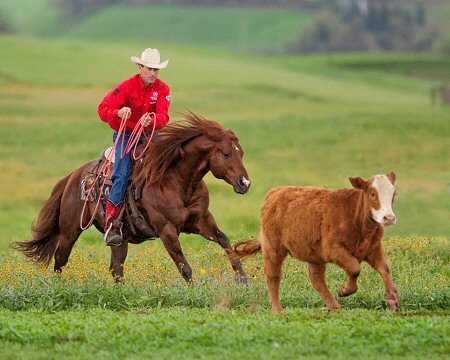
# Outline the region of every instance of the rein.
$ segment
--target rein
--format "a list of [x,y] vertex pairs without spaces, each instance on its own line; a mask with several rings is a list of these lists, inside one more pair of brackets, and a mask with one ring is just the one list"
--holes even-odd
[[[128,118],[129,116],[121,120],[121,122],[116,139],[111,150],[88,191],[83,206],[80,218],[80,227],[83,231],[89,228],[92,224],[94,220],[101,202],[101,195],[103,191],[112,162],[112,159],[115,153],[119,140],[125,131]],[[153,138],[156,128],[155,113],[151,112],[143,115],[139,120],[135,126],[125,147],[125,152],[124,150],[122,141],[121,148],[121,160],[132,151],[132,157],[135,161],[141,159],[148,148]],[[88,203],[94,189],[101,175],[103,176],[103,180],[99,190],[98,197],[94,210],[87,224],[83,225],[84,214]],[[144,132],[145,127],[144,123],[149,117],[151,118],[153,125],[151,133],[149,137],[147,137]],[[136,151],[142,135],[146,137],[147,142],[144,148],[140,154],[136,155]]]

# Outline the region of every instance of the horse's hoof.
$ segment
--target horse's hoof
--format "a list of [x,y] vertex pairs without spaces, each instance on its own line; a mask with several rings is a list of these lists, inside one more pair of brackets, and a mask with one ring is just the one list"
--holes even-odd
[[123,284],[125,281],[123,276],[115,276],[114,279],[115,283],[118,284]]
[[249,285],[248,279],[247,276],[241,274],[237,274],[239,275],[236,275],[236,283],[240,285],[244,285],[248,287]]

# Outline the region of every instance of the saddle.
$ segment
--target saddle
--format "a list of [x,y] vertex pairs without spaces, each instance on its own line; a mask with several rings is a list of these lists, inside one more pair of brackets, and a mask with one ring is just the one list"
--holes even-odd
[[[108,158],[114,165],[114,153],[111,155],[112,147],[108,147],[103,153],[101,157],[90,171],[85,176],[81,181],[80,185],[81,201],[97,202],[100,196],[100,202],[99,211],[104,216],[106,209],[106,204],[112,184],[112,178],[113,166],[109,166],[106,172],[102,171]],[[139,208],[138,202],[141,198],[142,194],[142,190],[130,182],[124,201],[124,204],[120,219],[123,223],[124,239],[127,232],[131,240],[130,242],[139,242],[157,237],[157,233],[148,222]]]

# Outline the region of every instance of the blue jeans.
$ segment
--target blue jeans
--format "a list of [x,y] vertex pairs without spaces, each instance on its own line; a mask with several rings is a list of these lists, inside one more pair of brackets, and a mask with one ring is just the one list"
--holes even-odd
[[[129,182],[132,171],[132,162],[133,164],[131,153],[125,154],[123,158],[120,157],[124,152],[130,136],[127,132],[121,135],[115,150],[115,160],[113,173],[112,178],[112,185],[111,190],[109,196],[109,201],[117,206],[123,203]],[[114,132],[113,136],[113,140],[115,143],[117,136],[117,132]]]

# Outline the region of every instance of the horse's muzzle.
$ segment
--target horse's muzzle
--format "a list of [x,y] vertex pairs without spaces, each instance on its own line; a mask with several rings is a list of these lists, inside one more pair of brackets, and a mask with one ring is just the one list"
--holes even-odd
[[239,194],[243,194],[247,193],[250,187],[251,183],[251,181],[244,176],[239,176],[238,180],[237,181],[234,185],[233,187],[235,192]]

